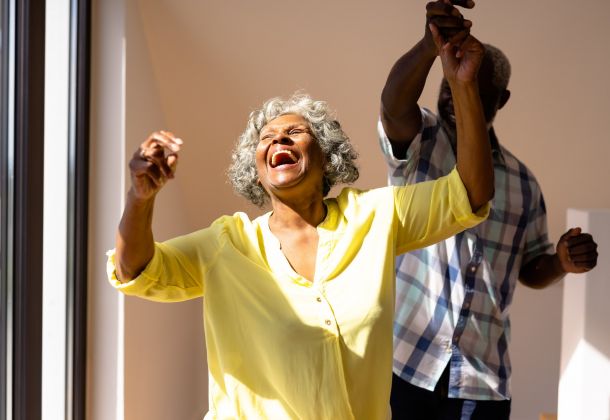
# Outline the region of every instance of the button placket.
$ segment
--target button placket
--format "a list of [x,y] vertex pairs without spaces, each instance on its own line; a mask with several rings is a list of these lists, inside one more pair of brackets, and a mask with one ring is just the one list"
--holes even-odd
[[[324,297],[321,291],[317,288],[313,290],[315,290],[318,295],[315,297],[315,301],[323,306],[320,313],[322,322],[325,327],[330,327],[337,324],[336,323],[333,312],[328,301]],[[336,333],[336,328],[333,328],[331,332]]]

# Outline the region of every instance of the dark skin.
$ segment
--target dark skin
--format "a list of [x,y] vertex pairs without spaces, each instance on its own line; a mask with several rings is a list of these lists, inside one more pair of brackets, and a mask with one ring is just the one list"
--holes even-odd
[[[392,146],[396,158],[404,159],[409,146],[421,129],[421,113],[418,103],[431,67],[440,52],[433,33],[435,27],[444,39],[457,44],[468,38],[472,25],[471,21],[465,19],[457,6],[466,9],[474,8],[474,2],[470,0],[438,0],[427,4],[425,33],[422,39],[396,62],[391,70],[381,96],[381,120]],[[556,246],[556,253],[540,255],[521,267],[519,279],[524,285],[537,289],[546,287],[562,278],[567,273],[582,273],[593,269],[597,263],[597,245],[590,234],[582,232],[580,228],[572,228],[562,235]],[[495,136],[492,124],[498,110],[504,107],[510,97],[510,91],[506,89],[499,90],[492,84],[493,66],[487,55],[482,62],[477,76],[480,98],[490,138]],[[449,135],[456,138],[456,119],[454,107],[454,95],[447,80],[443,79],[439,96],[438,107],[443,126]]]
[[[256,152],[256,162],[260,183],[270,196],[273,213],[269,220],[269,226],[280,242],[284,253],[295,271],[310,281],[314,279],[318,237],[316,226],[324,219],[326,211],[323,201],[323,177],[324,157],[318,143],[313,136],[306,120],[297,115],[287,114],[270,121],[263,129]],[[131,185],[116,238],[116,272],[119,280],[125,282],[136,277],[145,267],[154,255],[154,241],[152,229],[152,222],[155,198],[168,181],[174,178],[179,153],[184,142],[169,131],[158,131],[151,134],[139,147],[130,159]],[[287,165],[273,165],[272,154],[282,151],[294,157],[294,163]]]

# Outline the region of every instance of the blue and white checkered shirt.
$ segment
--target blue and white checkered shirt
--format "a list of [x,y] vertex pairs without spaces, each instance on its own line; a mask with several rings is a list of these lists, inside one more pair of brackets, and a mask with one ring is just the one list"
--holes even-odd
[[[396,312],[394,324],[394,372],[403,379],[422,388],[433,390],[446,366],[450,362],[449,398],[485,400],[500,400],[510,398],[509,378],[511,373],[508,345],[510,337],[509,309],[521,267],[539,254],[554,252],[548,239],[545,204],[538,183],[526,166],[496,141],[492,141],[495,176],[495,195],[488,220],[475,227],[435,245],[399,256],[396,262]],[[393,155],[390,143],[380,121],[378,127],[380,143],[389,168],[390,185],[401,185],[435,179],[449,173],[456,163],[455,149],[436,116],[428,110],[422,109],[422,130],[410,144],[405,160],[398,160]]]

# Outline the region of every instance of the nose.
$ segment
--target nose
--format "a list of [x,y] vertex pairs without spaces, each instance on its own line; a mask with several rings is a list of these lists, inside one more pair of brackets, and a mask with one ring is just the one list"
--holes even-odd
[[272,143],[275,144],[287,144],[292,142],[292,141],[289,136],[285,133],[281,132],[282,133],[277,133],[273,138]]

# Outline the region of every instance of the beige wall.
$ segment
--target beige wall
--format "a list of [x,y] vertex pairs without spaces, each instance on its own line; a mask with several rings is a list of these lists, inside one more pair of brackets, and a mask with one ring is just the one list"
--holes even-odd
[[[382,2],[351,0],[297,2],[273,0],[255,1],[125,0],[128,5],[126,27],[126,155],[152,130],[167,127],[186,140],[176,180],[159,197],[155,228],[159,239],[205,226],[221,214],[245,209],[254,215],[260,212],[233,195],[224,173],[229,162],[231,146],[243,128],[249,112],[271,96],[286,96],[300,88],[330,103],[361,154],[361,177],[356,186],[366,188],[385,184],[385,174],[375,135],[379,95],[388,71],[396,58],[422,36],[425,2],[390,0]],[[605,44],[610,37],[610,4],[605,0],[561,1],[484,0],[466,15],[474,20],[473,34],[502,48],[513,63],[512,99],[497,117],[496,128],[501,141],[533,170],[545,191],[551,236],[554,242],[565,229],[566,207],[610,207],[610,166],[605,162],[610,153],[610,84],[602,73],[610,67],[610,51]],[[167,419],[161,408],[166,402],[200,411],[207,402],[201,335],[201,302],[166,306],[127,300],[125,305],[127,418]],[[562,287],[558,285],[539,293],[519,287],[513,308],[513,420],[534,419],[539,411],[556,411],[559,368],[560,323]],[[420,103],[434,109],[440,73],[436,66]],[[169,370],[155,370],[162,360],[177,361],[177,374],[168,379]],[[149,403],[154,406],[146,416],[135,414]],[[180,418],[198,418],[186,409]],[[166,359],[176,351],[181,356]]]
[[[164,304],[125,297],[125,420],[143,419],[200,419],[207,406],[207,369],[203,347],[202,300],[198,299],[178,304]],[[151,63],[151,52],[143,31],[141,14],[137,2],[127,2],[126,53],[126,72],[125,153],[128,159],[153,127],[169,127],[158,90],[160,81]],[[182,210],[186,201],[179,183],[170,183],[163,192],[163,198],[155,206],[154,232],[157,240],[165,240],[192,229]]]

